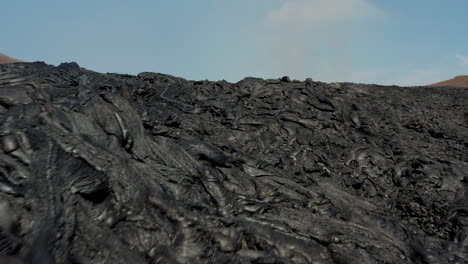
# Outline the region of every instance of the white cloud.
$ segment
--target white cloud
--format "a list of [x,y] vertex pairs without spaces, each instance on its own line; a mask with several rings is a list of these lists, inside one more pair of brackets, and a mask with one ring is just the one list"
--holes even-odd
[[462,65],[463,66],[467,67],[468,65],[468,56],[465,56],[458,54],[457,53],[456,57],[460,62]]
[[[288,75],[294,78],[301,79],[308,77],[313,77],[338,80],[349,80],[353,71],[352,56],[352,51],[349,44],[352,37],[352,32],[359,28],[352,23],[366,19],[378,17],[384,13],[369,0],[286,0],[279,7],[266,15],[261,34],[261,52],[266,52],[267,61],[264,67],[275,74]],[[316,76],[321,73],[325,75]]]
[[375,6],[368,0],[287,0],[280,8],[271,12],[267,18],[267,22],[273,24],[277,24],[301,26],[313,26],[336,22],[343,22],[360,18],[373,17],[383,14],[383,12]]

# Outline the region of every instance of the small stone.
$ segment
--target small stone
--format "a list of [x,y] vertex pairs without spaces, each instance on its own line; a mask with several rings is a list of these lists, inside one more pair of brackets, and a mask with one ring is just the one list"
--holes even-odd
[[7,135],[2,138],[2,145],[4,152],[9,153],[17,149],[19,146],[17,142],[15,137],[12,135]]

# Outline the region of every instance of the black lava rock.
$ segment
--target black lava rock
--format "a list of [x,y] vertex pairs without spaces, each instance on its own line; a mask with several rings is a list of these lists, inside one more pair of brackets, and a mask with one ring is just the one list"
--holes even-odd
[[144,73],[137,75],[101,74],[81,68],[74,62],[56,67],[40,63],[0,64],[0,260],[21,263],[373,263],[468,263],[468,121],[468,90],[463,88],[391,87],[345,83],[326,84],[312,81],[298,82],[285,77],[274,80],[247,78],[237,83],[187,80],[164,74]]

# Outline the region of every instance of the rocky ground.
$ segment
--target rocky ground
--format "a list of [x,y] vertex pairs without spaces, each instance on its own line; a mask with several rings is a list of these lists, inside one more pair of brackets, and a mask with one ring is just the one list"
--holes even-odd
[[0,262],[21,263],[462,263],[468,262],[468,89],[420,87],[405,88],[345,83],[326,84],[308,80],[301,82],[285,78],[268,80],[247,78],[237,83],[186,80],[172,76],[153,73],[142,73],[137,76],[91,72],[71,63],[56,67],[40,63],[17,63],[0,65],[0,243]]

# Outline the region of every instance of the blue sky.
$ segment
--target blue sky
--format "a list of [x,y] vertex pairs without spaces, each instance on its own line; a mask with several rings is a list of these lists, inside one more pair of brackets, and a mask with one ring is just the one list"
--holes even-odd
[[0,38],[0,53],[28,61],[43,61],[56,65],[62,62],[76,61],[83,67],[100,72],[114,72],[135,74],[145,71],[161,72],[191,79],[227,80],[235,82],[247,76],[275,78],[285,75],[301,80],[309,77],[322,81],[348,81],[385,84],[410,85],[422,85],[468,73],[468,35],[465,30],[468,25],[468,0],[434,0],[208,0],[144,0],[140,1],[106,0],[54,1],[50,0],[32,1],[2,1],[0,12],[1,33]]

